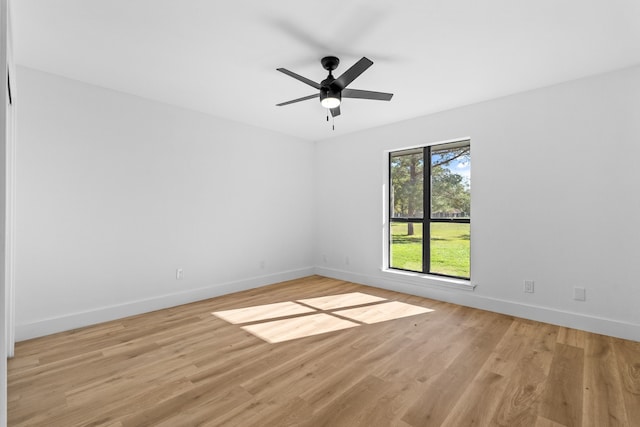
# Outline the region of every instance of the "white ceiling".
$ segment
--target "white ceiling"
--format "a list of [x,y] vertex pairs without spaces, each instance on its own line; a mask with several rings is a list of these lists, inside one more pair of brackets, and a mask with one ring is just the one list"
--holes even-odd
[[[11,0],[15,63],[120,91],[311,140],[318,140],[633,65],[640,63],[640,0],[328,0],[320,1],[281,0]],[[341,114],[335,121],[335,132],[326,121],[326,112],[315,99],[278,108],[274,104],[314,93],[314,89],[275,70],[281,66],[318,82],[327,76],[319,58],[333,53],[342,61],[334,75],[339,75],[364,55],[375,64],[349,86],[353,88],[395,93],[391,102],[344,99]]]

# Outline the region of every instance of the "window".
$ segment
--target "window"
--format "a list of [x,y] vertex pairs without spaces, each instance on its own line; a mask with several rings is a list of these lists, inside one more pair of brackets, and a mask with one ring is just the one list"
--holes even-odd
[[467,279],[470,277],[470,145],[468,140],[394,152],[389,153],[389,225],[389,268]]

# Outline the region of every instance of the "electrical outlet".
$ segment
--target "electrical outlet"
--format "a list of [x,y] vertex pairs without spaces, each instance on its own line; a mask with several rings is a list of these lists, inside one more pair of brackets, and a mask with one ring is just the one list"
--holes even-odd
[[176,280],[182,280],[184,277],[184,273],[182,268],[178,268],[177,270],[176,268]]
[[527,293],[534,293],[534,281],[530,280],[525,280],[524,283],[524,292]]
[[345,256],[345,264],[348,265],[350,264],[350,260],[348,256]]
[[265,269],[265,262],[263,259],[260,263],[260,267],[261,269]]
[[586,289],[581,287],[574,287],[574,300],[581,301],[585,301],[586,299]]
[[326,254],[323,254],[323,262],[326,264],[328,262],[328,258],[327,258]]

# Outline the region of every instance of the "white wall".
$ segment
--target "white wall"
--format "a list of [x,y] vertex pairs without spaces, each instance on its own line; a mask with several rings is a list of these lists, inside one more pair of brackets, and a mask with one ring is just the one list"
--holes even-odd
[[[640,67],[628,69],[466,107],[313,144],[292,138],[23,68],[18,68],[20,97],[18,119],[16,259],[17,339],[21,339],[316,272],[321,274],[549,322],[640,340],[639,286],[640,230],[632,221],[640,216],[640,200],[634,163],[640,156]],[[441,287],[437,282],[384,273],[382,255],[385,151],[469,136],[472,142],[472,283],[478,284],[473,292]],[[587,288],[587,302],[572,299],[574,285]],[[522,293],[524,279],[536,281],[535,294]],[[177,267],[185,268],[185,280],[174,279]]]
[[[18,114],[16,237],[16,336],[20,340],[118,317],[311,274],[313,237],[313,143],[135,97],[22,67],[18,68],[20,99]],[[176,268],[184,268],[184,280],[176,280]]]
[[[0,100],[0,329],[1,333],[0,340],[0,427],[6,426],[7,420],[7,356],[11,353],[9,317],[11,312],[9,304],[11,294],[5,278],[6,267],[5,262],[5,257],[7,229],[6,224],[8,203],[7,202],[7,179],[7,153],[10,152],[12,132],[11,108],[9,104],[7,85],[3,83],[4,87]],[[7,82],[7,69],[13,69],[11,42],[11,30],[8,4],[8,0],[0,0],[0,69],[2,69],[3,82]]]
[[[525,93],[316,143],[316,187],[317,219],[315,261],[321,274],[564,325],[640,340],[640,287],[637,282],[640,275],[640,197],[637,161],[640,157],[640,66]],[[382,272],[383,192],[386,150],[459,138],[471,137],[472,157],[472,283],[478,285],[473,292],[443,288],[428,280],[413,279]],[[587,289],[587,300],[581,303],[572,299],[574,285]],[[523,280],[535,280],[535,294],[523,294]]]

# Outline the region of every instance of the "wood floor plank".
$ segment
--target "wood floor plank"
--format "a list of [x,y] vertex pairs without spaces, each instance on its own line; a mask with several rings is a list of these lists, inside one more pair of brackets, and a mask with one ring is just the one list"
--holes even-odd
[[132,413],[122,420],[123,427],[133,427],[150,425],[157,426],[198,425],[210,421],[216,415],[225,414],[250,401],[253,397],[240,386],[228,387],[220,390],[208,383],[191,388],[182,393],[161,401],[159,405],[144,408]]
[[564,327],[559,327],[558,331],[557,340],[558,343],[580,348],[584,349],[585,345],[585,340],[586,332],[578,330]]
[[[410,344],[405,347],[403,351],[387,363],[380,365],[377,374],[380,378],[390,381],[402,380],[407,381],[414,379],[421,383],[425,383],[433,377],[442,373],[469,347],[469,343],[477,334],[477,330],[473,328],[464,328],[453,325],[441,325],[440,329],[422,339],[412,339]],[[419,359],[414,360],[417,354]]]
[[[8,361],[8,417],[10,426],[72,427],[77,426],[134,427],[143,426],[387,426],[410,427],[483,425],[557,427],[582,426],[637,426],[640,415],[640,343],[616,339],[319,276],[303,278],[17,343],[16,357]],[[289,314],[288,308],[300,300],[328,303],[315,311],[332,317],[332,311],[376,304],[375,310],[346,311],[342,314],[374,312],[376,322],[333,332],[313,334],[280,343],[269,343],[242,329],[245,325],[269,322],[270,318],[304,317],[306,313]],[[252,306],[265,306],[258,310],[263,321],[239,316],[235,325],[215,316],[213,312],[240,309],[248,315]],[[402,311],[405,303],[434,311]],[[393,310],[384,313],[384,301],[400,302],[389,305]]]
[[624,397],[625,407],[628,421],[637,423],[640,418],[640,342],[634,342],[615,338],[611,338],[612,343],[618,364],[618,369],[622,382],[623,387],[622,392]]
[[297,397],[296,396],[283,404],[278,405],[277,407],[265,414],[258,420],[256,424],[265,427],[291,427],[300,426],[307,422],[312,417],[313,409],[307,402]]
[[273,387],[273,383],[279,383],[287,387],[292,387],[291,382],[297,381],[298,383],[306,378],[311,379],[318,375],[330,374],[331,370],[336,369],[323,363],[327,357],[336,355],[344,357],[344,351],[355,338],[350,338],[351,334],[336,334],[330,335],[322,343],[316,343],[316,351],[312,353],[308,353],[303,351],[296,357],[285,359],[281,359],[279,364],[268,371],[253,377],[242,383],[243,387],[253,394],[257,394],[262,390]]
[[365,420],[369,412],[381,398],[389,386],[388,383],[374,376],[368,375],[334,400],[328,405],[318,412],[314,414],[310,420],[303,424],[304,426],[323,427],[347,427],[365,425]]
[[459,427],[467,425],[472,426],[489,426],[495,412],[499,405],[506,386],[506,379],[502,376],[493,372],[487,371],[481,371],[474,380],[471,385],[461,397],[441,425],[443,427]]
[[144,387],[140,385],[128,391],[117,390],[123,398],[116,399],[112,396],[106,401],[103,395],[93,399],[88,399],[82,403],[68,404],[64,411],[58,411],[53,415],[46,417],[43,426],[66,426],[79,425],[83,426],[102,425],[120,422],[124,424],[126,417],[139,411],[140,407],[157,407],[153,412],[158,412],[159,404],[175,396],[182,396],[193,390],[193,386],[185,379],[166,382],[148,382]]
[[540,416],[538,416],[536,420],[535,427],[566,427],[565,425],[557,423],[553,421]]
[[540,416],[568,427],[582,425],[584,349],[564,344],[556,343],[554,355],[540,410]]
[[398,426],[409,427],[409,425],[401,419],[402,416],[414,401],[416,392],[422,384],[414,382],[391,382],[387,381],[387,387],[383,394],[379,397],[374,405],[367,405],[367,412],[361,415],[361,425],[366,426]]
[[492,322],[486,323],[486,330],[478,330],[476,335],[470,340],[468,345],[443,372],[422,391],[402,419],[409,424],[417,427],[426,425],[440,425],[446,418],[460,397],[464,392],[487,359],[508,328],[512,320],[505,316],[495,316]]
[[483,369],[494,371],[508,378],[508,382],[501,400],[490,425],[506,427],[517,426],[530,426],[536,422],[539,404],[552,361],[557,337],[557,327],[551,325],[521,320],[515,320],[511,327],[490,357]]
[[377,371],[376,367],[389,361],[394,359],[397,354],[402,352],[409,344],[410,340],[402,336],[400,337],[394,337],[384,344],[380,344],[370,347],[363,348],[362,351],[358,351],[359,356],[341,363],[332,363],[333,372],[322,380],[311,385],[307,389],[300,393],[300,397],[317,409],[322,409],[332,403],[334,400],[339,399],[340,393],[349,388],[367,376]]
[[589,333],[585,338],[585,351],[583,425],[591,427],[602,427],[628,425],[627,415],[625,409],[622,383],[618,369],[616,357],[609,337]]

